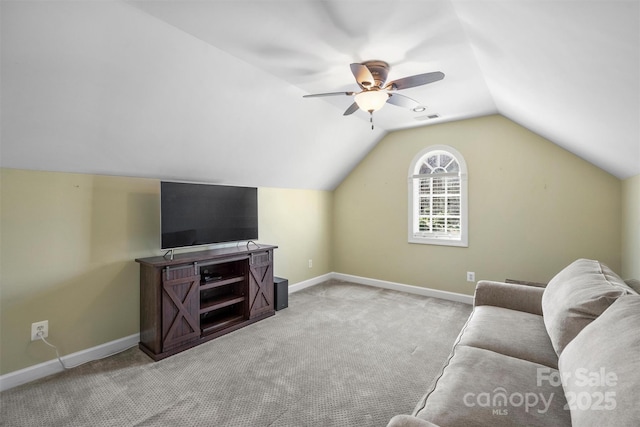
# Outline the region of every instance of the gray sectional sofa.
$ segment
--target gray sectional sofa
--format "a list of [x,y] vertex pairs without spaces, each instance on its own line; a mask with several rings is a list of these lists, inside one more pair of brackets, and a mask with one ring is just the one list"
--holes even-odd
[[521,426],[640,426],[640,295],[605,265],[595,260],[579,259],[558,273],[545,287],[485,281],[477,282],[473,310],[441,372],[411,415],[397,415],[389,422],[388,427]]

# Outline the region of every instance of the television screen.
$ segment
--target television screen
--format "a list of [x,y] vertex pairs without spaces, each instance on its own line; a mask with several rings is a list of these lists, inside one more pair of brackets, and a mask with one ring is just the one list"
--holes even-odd
[[161,182],[161,248],[165,249],[237,241],[258,239],[258,213],[257,188],[216,185],[169,182]]

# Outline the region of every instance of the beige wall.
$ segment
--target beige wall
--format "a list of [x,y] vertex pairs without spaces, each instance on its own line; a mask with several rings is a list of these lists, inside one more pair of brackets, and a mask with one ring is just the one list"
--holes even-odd
[[[0,241],[1,300],[0,305],[1,342],[0,373],[10,372],[52,359],[56,354],[42,342],[30,342],[30,326],[34,321],[49,320],[51,342],[58,346],[63,356],[139,332],[139,303],[138,266],[133,259],[159,254],[159,181],[147,179],[1,169]],[[275,257],[275,273],[294,283],[330,272],[329,233],[332,206],[330,192],[259,188],[260,241],[279,245]],[[308,259],[314,259],[313,269],[308,269]]]
[[[466,271],[474,271],[477,279],[503,280],[509,278],[547,282],[557,271],[578,257],[598,258],[619,272],[621,261],[620,219],[621,185],[618,179],[501,116],[490,116],[395,132],[386,136],[334,192],[333,267],[337,272],[467,294],[473,294],[475,284],[466,282]],[[469,181],[469,248],[413,244],[407,243],[407,185],[408,169],[413,156],[424,148],[436,144],[448,145],[458,150],[467,161]]]
[[[287,278],[290,285],[331,272],[330,246],[332,206],[333,197],[332,192],[324,191],[266,188],[259,188],[259,225],[260,241],[267,243],[278,245],[274,257],[274,267],[276,275]],[[312,260],[312,268],[309,268],[309,260]]]
[[640,280],[640,175],[622,181],[622,267],[621,274],[624,279],[632,279]]
[[[601,259],[625,277],[638,277],[640,253],[640,176],[622,182],[502,117],[493,116],[390,133],[333,192],[271,188],[259,188],[260,241],[280,246],[275,253],[275,273],[294,284],[332,271],[469,294],[474,285],[465,281],[465,271],[475,271],[477,279],[516,278],[545,281],[578,256]],[[65,355],[139,332],[138,267],[133,258],[159,254],[159,180],[3,169],[0,176],[0,303],[0,370],[2,374],[53,359],[55,353],[42,343],[28,341],[32,321],[50,320],[50,338]],[[410,161],[420,149],[437,144],[449,145],[461,152],[467,162],[469,175],[469,248],[407,244],[407,174]]]

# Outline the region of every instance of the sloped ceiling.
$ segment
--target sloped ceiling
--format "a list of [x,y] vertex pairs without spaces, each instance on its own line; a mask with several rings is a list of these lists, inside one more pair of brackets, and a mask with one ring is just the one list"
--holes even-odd
[[[3,167],[97,173],[234,184],[332,190],[388,131],[499,113],[545,137],[622,179],[640,174],[640,9],[638,1],[366,1],[274,0],[142,1],[4,1],[0,3],[2,114],[0,160]],[[345,118],[341,113],[354,101],[349,97],[302,99],[303,94],[357,89],[348,64],[371,59],[382,59],[392,64],[389,80],[434,70],[446,73],[443,81],[401,92],[428,107],[422,114],[388,104],[374,115],[375,130],[370,129],[368,113],[359,111]]]

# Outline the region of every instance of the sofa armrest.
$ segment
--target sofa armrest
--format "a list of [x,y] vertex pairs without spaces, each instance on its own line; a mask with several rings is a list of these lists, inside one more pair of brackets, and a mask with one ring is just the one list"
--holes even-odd
[[533,286],[537,287],[541,287],[543,288],[547,286],[547,283],[537,282],[518,280],[520,279],[512,279],[506,278],[505,283],[519,284]]
[[500,307],[542,315],[542,298],[545,288],[525,285],[490,281],[479,281],[476,286],[474,300],[474,306],[487,305]]
[[395,415],[390,421],[386,427],[438,427],[437,425],[425,420],[409,415]]

